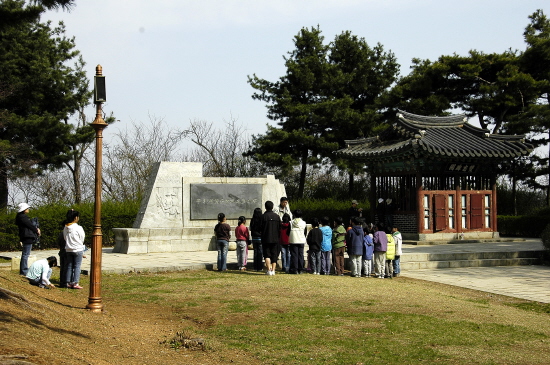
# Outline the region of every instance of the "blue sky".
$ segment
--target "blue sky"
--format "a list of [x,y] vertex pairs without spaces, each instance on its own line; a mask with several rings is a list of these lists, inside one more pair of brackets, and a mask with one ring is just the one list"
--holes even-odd
[[[43,19],[64,20],[68,36],[75,36],[77,46],[87,63],[88,75],[92,79],[97,64],[102,64],[107,86],[107,102],[103,110],[114,113],[120,122],[116,128],[124,128],[130,122],[149,122],[149,116],[163,118],[170,127],[185,128],[191,120],[206,120],[221,126],[232,117],[244,126],[250,134],[264,133],[267,120],[265,103],[251,99],[253,89],[247,84],[247,75],[254,74],[274,82],[285,73],[283,56],[294,49],[293,38],[302,27],[320,26],[327,43],[340,33],[347,30],[367,41],[372,47],[378,42],[396,55],[403,75],[407,75],[412,57],[435,60],[441,55],[456,54],[465,55],[471,48],[488,53],[525,48],[522,34],[531,13],[541,8],[550,16],[550,2],[537,0],[310,0],[96,0],[78,2],[71,12],[48,12]],[[90,107],[90,121],[95,113]]]

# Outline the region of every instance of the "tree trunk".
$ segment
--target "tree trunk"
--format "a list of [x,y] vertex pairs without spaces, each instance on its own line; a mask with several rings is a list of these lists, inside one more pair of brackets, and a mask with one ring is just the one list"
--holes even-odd
[[0,211],[5,212],[7,208],[8,204],[8,179],[6,170],[5,165],[4,163],[0,163]]
[[354,176],[353,172],[350,171],[349,173],[348,188],[348,194],[349,198],[353,198],[354,192]]
[[517,190],[517,182],[516,173],[515,162],[513,163],[512,180],[512,198],[513,212],[514,216],[517,216]]
[[74,189],[74,198],[75,204],[80,204],[82,199],[81,180],[81,159],[77,156],[75,156],[74,165],[73,177]]
[[298,194],[298,198],[303,198],[305,188],[305,184],[307,169],[307,163],[308,151],[307,149],[303,151],[301,165],[302,163],[301,169],[299,185]]

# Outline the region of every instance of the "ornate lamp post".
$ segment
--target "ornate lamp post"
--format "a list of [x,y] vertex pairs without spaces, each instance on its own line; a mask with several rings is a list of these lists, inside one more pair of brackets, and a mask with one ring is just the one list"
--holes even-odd
[[91,124],[96,133],[95,173],[95,191],[94,220],[92,236],[91,262],[90,285],[89,300],[86,308],[94,312],[102,312],[103,306],[101,295],[101,270],[102,248],[101,215],[102,168],[102,131],[108,126],[102,117],[102,103],[106,101],[105,78],[102,74],[102,68],[99,64],[96,68],[96,74],[94,82],[94,102],[96,105],[96,118]]

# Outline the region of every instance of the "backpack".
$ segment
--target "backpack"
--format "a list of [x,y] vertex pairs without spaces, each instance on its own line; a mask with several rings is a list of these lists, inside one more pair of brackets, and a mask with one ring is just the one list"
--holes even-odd
[[[40,225],[37,217],[35,217],[31,219],[31,223],[34,227],[39,228],[40,228]],[[38,235],[36,235],[35,243],[38,247],[39,250],[41,247],[40,236]]]

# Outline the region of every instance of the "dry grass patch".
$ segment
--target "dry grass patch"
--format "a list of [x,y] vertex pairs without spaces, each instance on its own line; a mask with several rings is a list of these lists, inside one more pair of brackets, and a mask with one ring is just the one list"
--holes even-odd
[[[72,290],[42,290],[24,283],[14,274],[0,276],[0,285],[20,294],[43,310],[27,311],[10,306],[5,310],[3,334],[19,338],[29,331],[38,338],[45,338],[55,351],[49,354],[41,347],[26,343],[15,352],[9,350],[9,341],[0,340],[0,354],[21,354],[50,361],[37,363],[62,363],[56,355],[77,347],[67,363],[81,363],[154,364],[159,363],[218,364],[222,363],[245,364],[355,364],[359,363],[396,364],[440,363],[449,364],[545,364],[548,360],[550,332],[549,314],[539,310],[536,303],[428,282],[404,278],[389,280],[328,276],[298,275],[277,275],[272,277],[252,272],[224,272],[191,271],[177,273],[103,276],[103,295],[106,312],[102,315],[92,314],[83,309],[87,302],[87,292]],[[530,305],[529,310],[516,307]]]

